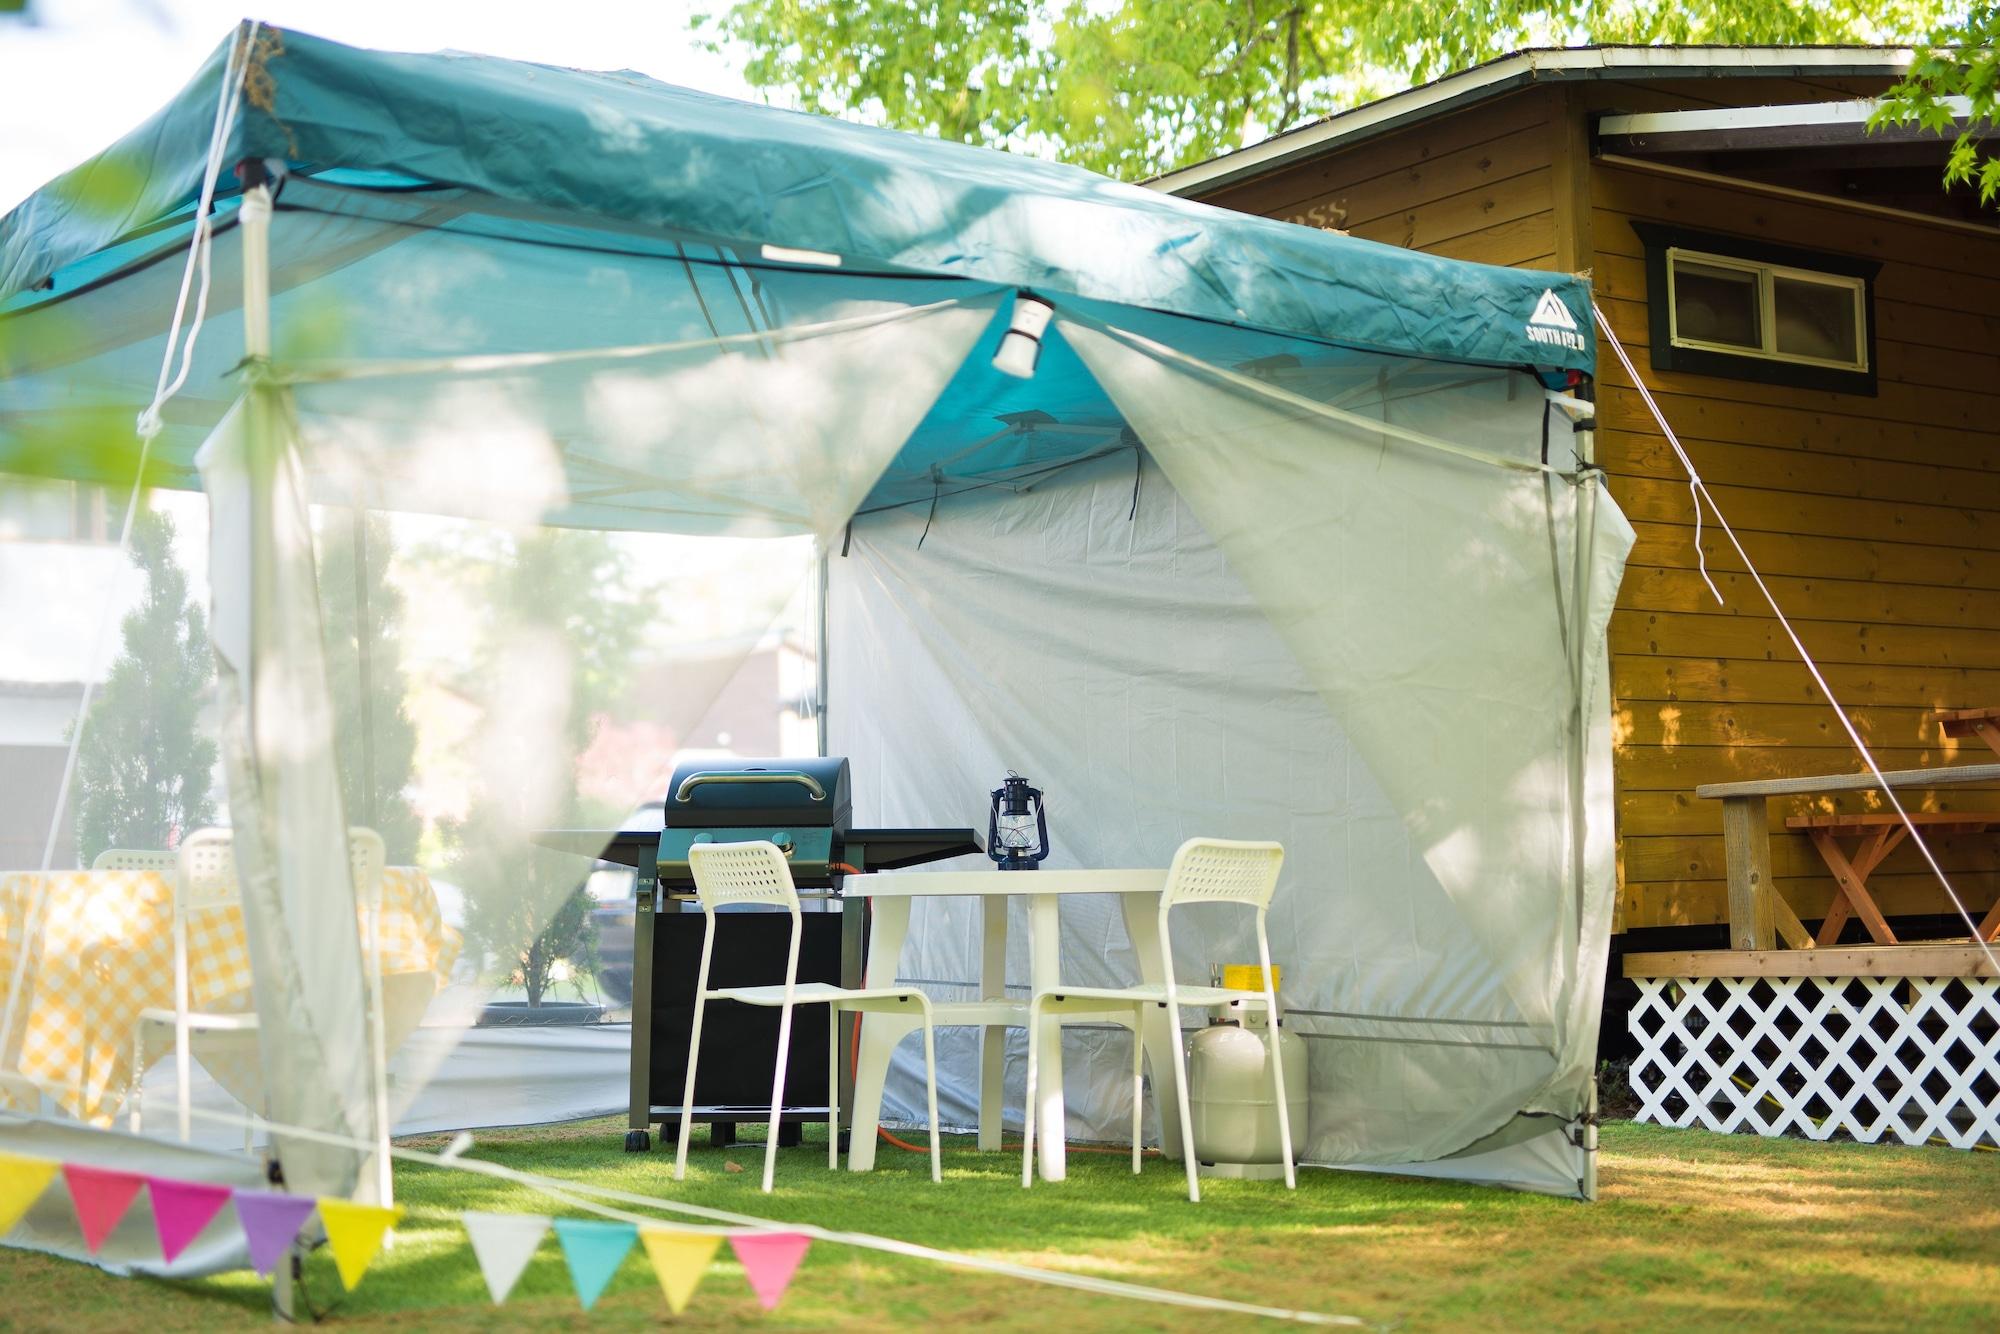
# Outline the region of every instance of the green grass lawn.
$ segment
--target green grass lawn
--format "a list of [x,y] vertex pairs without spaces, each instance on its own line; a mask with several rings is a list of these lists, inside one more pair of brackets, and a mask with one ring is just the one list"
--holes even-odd
[[[1153,1159],[1135,1180],[1121,1157],[1073,1154],[1068,1182],[1021,1190],[1018,1155],[948,1149],[943,1186],[930,1184],[923,1157],[884,1148],[874,1175],[827,1174],[823,1143],[781,1153],[775,1195],[757,1191],[762,1144],[694,1151],[687,1183],[674,1187],[670,1152],[625,1156],[614,1121],[483,1134],[471,1154],[525,1170],[722,1208],[1282,1307],[1349,1313],[1405,1328],[2000,1329],[2000,1155],[1722,1136],[1613,1122],[1604,1128],[1597,1205],[1451,1184],[1309,1170],[1291,1195],[1279,1183],[1206,1181],[1202,1205],[1188,1203],[1178,1166]],[[873,1330],[971,1326],[1040,1331],[1212,1330],[1258,1323],[1244,1318],[1134,1304],[823,1243],[815,1245],[778,1313],[762,1314],[725,1248],[678,1327]],[[456,1215],[461,1209],[561,1213],[530,1190],[463,1172],[400,1166],[397,1193],[410,1210],[395,1243],[335,1315],[343,1323],[405,1330],[630,1327],[666,1321],[666,1305],[637,1249],[591,1315],[580,1312],[551,1236],[505,1308],[492,1308]],[[0,1250],[0,1328],[25,1330],[269,1328],[266,1286],[242,1274],[191,1283],[115,1279],[84,1265]],[[316,1307],[339,1293],[329,1258],[309,1260],[306,1287]]]

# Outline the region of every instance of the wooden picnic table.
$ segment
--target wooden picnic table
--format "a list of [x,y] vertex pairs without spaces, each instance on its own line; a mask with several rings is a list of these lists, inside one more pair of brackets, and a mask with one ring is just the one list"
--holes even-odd
[[1944,736],[1951,738],[1980,737],[1996,754],[2000,754],[2000,707],[1940,711],[1937,715]]
[[[1795,947],[1829,947],[1837,944],[1848,917],[1859,915],[1875,944],[1899,944],[1894,932],[1866,889],[1867,877],[1908,835],[1912,825],[1921,828],[1941,828],[1960,833],[1983,833],[2000,826],[2000,813],[1905,811],[1905,816],[1889,813],[1840,814],[1795,816],[1785,821],[1788,828],[1806,831],[1836,882],[1836,891],[1817,935],[1802,946],[1783,929],[1790,908],[1779,899],[1778,927]],[[1860,836],[1852,855],[1839,842],[1841,836]]]
[[[1768,803],[1770,798],[1891,789],[1927,788],[1954,785],[2000,785],[2000,762],[1884,772],[1880,781],[1870,772],[1699,785],[1697,797],[1721,800],[1731,949],[1771,950],[1780,935],[1794,948],[1805,949],[1832,943],[1850,913],[1860,916],[1879,944],[1897,943],[1866,889],[1866,878],[1908,831],[1897,816],[1890,814],[1805,816],[1787,822],[1810,835],[1836,880],[1831,939],[1825,923],[1817,941],[1772,886]],[[1917,826],[1952,826],[1964,831],[2000,827],[2000,812],[1910,812]],[[1979,923],[1979,935],[1991,939],[2000,933],[2000,902]],[[1838,845],[1837,837],[1859,833],[1863,844],[1852,857]]]

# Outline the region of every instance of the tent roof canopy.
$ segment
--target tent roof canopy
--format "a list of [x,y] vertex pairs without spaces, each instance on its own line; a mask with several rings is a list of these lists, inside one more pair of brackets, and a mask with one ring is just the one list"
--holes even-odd
[[[1571,344],[1537,340],[1528,325],[1546,288],[1574,311],[1587,309],[1586,285],[1574,278],[1459,262],[1175,199],[1059,164],[697,93],[626,72],[591,73],[461,53],[399,54],[357,49],[294,32],[258,28],[245,95],[222,160],[277,159],[306,174],[351,168],[462,188],[535,208],[706,237],[839,255],[842,268],[923,274],[1046,291],[1333,342],[1346,347],[1450,361],[1591,371],[1595,340],[1583,319]],[[198,196],[224,68],[247,27],[224,43],[169,105],[109,150],[48,185],[0,222],[0,310],[103,278],[102,253],[189,208]]]

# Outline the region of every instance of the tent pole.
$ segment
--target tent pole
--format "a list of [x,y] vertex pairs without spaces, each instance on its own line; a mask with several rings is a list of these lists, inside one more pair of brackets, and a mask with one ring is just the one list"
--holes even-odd
[[[1574,706],[1575,737],[1571,756],[1573,869],[1578,920],[1582,920],[1584,901],[1584,840],[1586,828],[1583,797],[1590,700],[1587,687],[1585,618],[1589,604],[1590,555],[1594,545],[1599,481],[1596,472],[1585,471],[1577,486],[1574,521],[1574,573],[1572,582],[1571,645],[1574,656],[1572,679],[1577,695]],[[1594,441],[1594,431],[1576,431],[1576,451],[1582,463],[1590,464]]]
[[[1571,855],[1577,938],[1574,957],[1581,960],[1587,901],[1587,752],[1590,734],[1591,692],[1588,687],[1586,618],[1590,603],[1589,588],[1594,545],[1600,474],[1586,469],[1577,483],[1574,520],[1575,570],[1572,582],[1571,634],[1574,665],[1572,675],[1575,691],[1570,767]],[[1574,1142],[1583,1160],[1578,1176],[1579,1194],[1588,1201],[1596,1198],[1596,1090],[1594,1073],[1587,1086],[1585,1109]],[[1594,444],[1593,431],[1576,432],[1576,451],[1582,463],[1590,463]]]
[[[269,226],[273,199],[259,163],[245,162],[239,169],[245,187],[238,218],[243,270],[243,342],[246,361],[268,362],[271,346],[269,267]],[[245,405],[250,442],[249,476],[252,487],[268,496],[273,480],[266,442],[271,438],[270,389],[252,379]],[[296,1249],[275,1268],[272,1295],[274,1315],[288,1323],[295,1319],[294,1267],[302,1257]],[[267,1149],[269,1170],[275,1180],[282,1182],[282,1168],[274,1138]],[[252,506],[252,523],[261,522],[268,508],[260,502]],[[245,691],[245,707],[254,714],[257,691],[253,688]],[[261,577],[254,563],[249,575],[253,583]],[[252,551],[263,545],[253,539]],[[253,593],[252,612],[258,600]]]
[[[272,391],[260,376],[269,367],[271,344],[269,260],[269,229],[273,199],[261,162],[250,160],[239,165],[238,172],[244,187],[238,215],[243,271],[243,345],[250,378],[245,404],[248,441],[248,479],[254,498],[251,514],[253,553],[267,550],[269,533],[255,534],[255,527],[267,528],[275,479],[269,445],[274,433]],[[264,598],[262,561],[253,561],[249,574],[252,589],[251,612],[253,618]],[[244,697],[254,733],[258,693],[252,681]]]
[[828,755],[828,696],[829,675],[828,652],[829,637],[828,616],[830,567],[827,546],[823,541],[817,544],[815,631],[816,677],[814,706],[817,738],[817,754],[822,757]]
[[372,631],[367,583],[369,557],[365,509],[358,502],[352,507],[351,550],[353,568],[357,659],[357,692],[360,717],[360,762],[359,766],[360,820],[365,827],[377,828],[371,657]]

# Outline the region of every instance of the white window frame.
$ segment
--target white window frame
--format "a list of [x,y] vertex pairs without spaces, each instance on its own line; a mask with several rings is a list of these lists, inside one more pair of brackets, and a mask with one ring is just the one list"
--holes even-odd
[[59,494],[65,522],[61,533],[25,534],[19,526],[19,520],[11,515],[4,497],[0,497],[0,541],[25,541],[59,543],[102,543],[108,541],[108,508],[103,487],[66,479],[32,479],[35,485],[48,487],[52,495]]
[[[1870,370],[1867,319],[1867,286],[1866,279],[1755,261],[1680,247],[1666,249],[1666,294],[1671,342],[1673,346],[1751,359],[1866,373]],[[1682,337],[1678,328],[1677,269],[1679,262],[1749,274],[1754,279],[1759,303],[1760,348]],[[1780,278],[1849,291],[1851,296],[1857,357],[1853,360],[1818,358],[1777,350],[1775,282]]]

